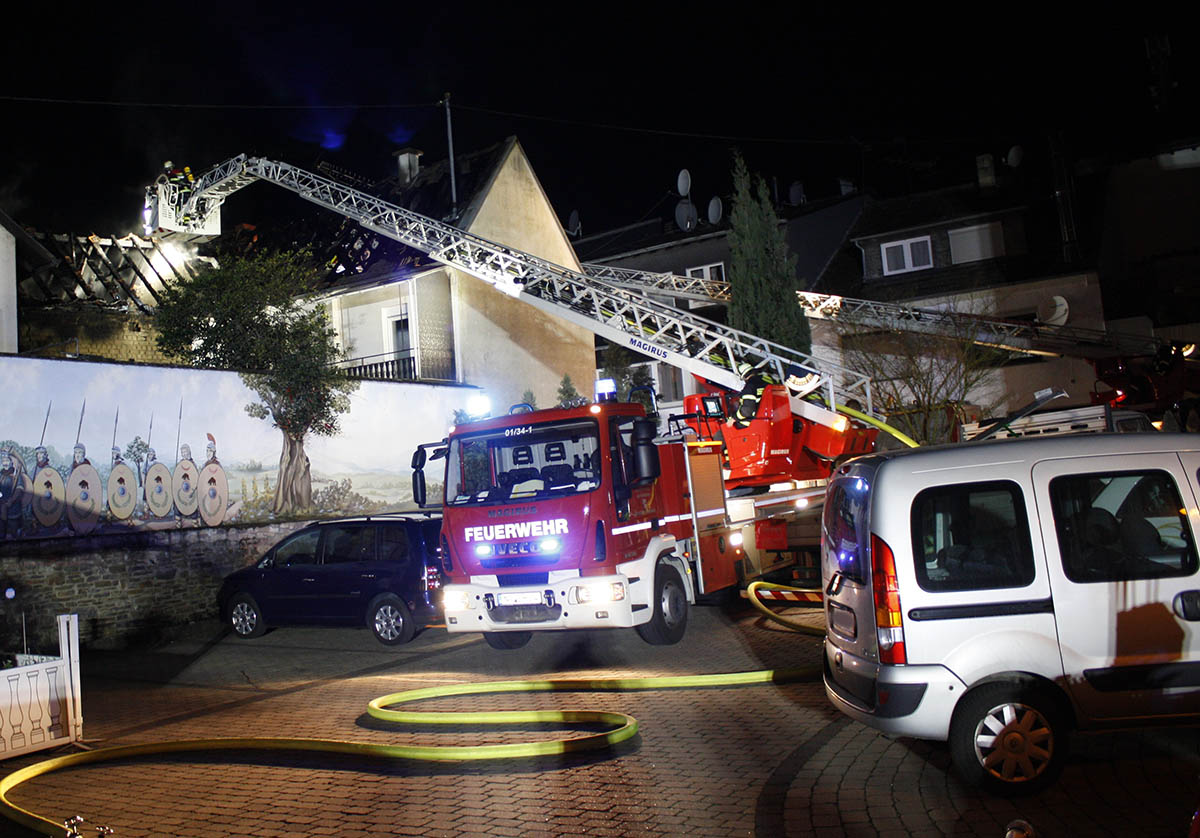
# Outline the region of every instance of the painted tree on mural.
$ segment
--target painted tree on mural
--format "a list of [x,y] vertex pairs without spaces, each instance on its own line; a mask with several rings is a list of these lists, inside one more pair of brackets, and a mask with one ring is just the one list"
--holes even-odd
[[312,296],[319,275],[308,251],[221,256],[218,265],[164,291],[156,314],[157,342],[162,352],[198,367],[235,370],[260,400],[244,407],[251,416],[269,421],[282,432],[283,439],[273,511],[285,515],[303,513],[313,506],[311,473],[303,442],[309,434],[332,436],[339,434],[339,416],[349,408],[349,396],[358,385],[333,366],[343,357],[324,307]]

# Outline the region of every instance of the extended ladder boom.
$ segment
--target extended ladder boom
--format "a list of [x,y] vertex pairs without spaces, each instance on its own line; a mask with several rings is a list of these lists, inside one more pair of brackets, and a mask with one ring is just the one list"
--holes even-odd
[[[742,361],[761,367],[780,381],[814,372],[821,377],[822,393],[831,405],[852,398],[872,411],[870,378],[835,364],[675,308],[606,281],[559,266],[541,258],[487,240],[321,176],[278,162],[239,155],[200,175],[190,193],[172,217],[190,220],[175,223],[173,229],[192,231],[210,228],[220,205],[228,195],[259,179],[277,184],[314,203],[353,219],[361,226],[426,253],[436,261],[463,270],[540,309],[580,325],[610,341],[623,345],[728,388],[739,389],[744,381],[736,371]],[[170,200],[169,186],[161,185],[156,200]],[[793,404],[794,411],[810,415],[815,406]],[[156,208],[148,206],[148,218]]]
[[1165,344],[1154,336],[1131,335],[1084,328],[1044,325],[992,319],[961,312],[917,307],[801,291],[797,292],[800,305],[810,317],[842,321],[870,328],[908,331],[969,340],[975,343],[1027,354],[1079,357],[1093,359],[1123,354],[1152,355]]

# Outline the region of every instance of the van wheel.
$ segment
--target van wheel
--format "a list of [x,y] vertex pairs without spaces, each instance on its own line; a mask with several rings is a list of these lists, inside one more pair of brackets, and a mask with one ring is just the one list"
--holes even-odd
[[955,710],[950,729],[949,742],[952,760],[959,773],[970,783],[997,794],[1024,794],[1039,791],[1053,782],[1064,767],[1067,753],[1068,724],[1059,704],[1047,689],[1030,682],[999,682],[979,687],[964,698]]
[[249,594],[239,593],[231,599],[229,609],[229,621],[235,635],[240,638],[247,639],[260,637],[266,632],[266,626],[259,607],[255,600]]
[[684,635],[688,619],[689,605],[683,583],[678,571],[671,565],[659,564],[655,574],[655,591],[653,603],[654,614],[647,623],[636,626],[636,630],[643,640],[652,645],[672,645],[678,643]]
[[408,642],[414,636],[415,628],[409,609],[400,598],[392,594],[381,594],[372,601],[367,613],[367,621],[378,641],[385,645],[398,645]]
[[525,631],[523,632],[483,632],[484,639],[491,648],[499,650],[513,650],[521,648],[528,644],[533,632]]

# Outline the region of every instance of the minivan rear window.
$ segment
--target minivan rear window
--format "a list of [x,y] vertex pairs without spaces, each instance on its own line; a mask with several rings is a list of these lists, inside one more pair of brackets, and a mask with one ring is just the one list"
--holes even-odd
[[827,492],[822,519],[822,536],[824,541],[827,561],[836,564],[836,571],[860,584],[865,582],[864,567],[869,539],[867,499],[869,494],[866,481],[859,476],[835,481]]
[[922,491],[913,502],[911,517],[916,578],[921,588],[930,592],[976,590],[1023,587],[1032,583],[1035,573],[1026,509],[1021,488],[1010,480],[938,486]]

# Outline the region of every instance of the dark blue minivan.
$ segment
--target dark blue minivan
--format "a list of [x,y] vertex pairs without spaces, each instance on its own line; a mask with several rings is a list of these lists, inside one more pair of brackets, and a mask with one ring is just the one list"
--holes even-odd
[[281,540],[255,564],[226,576],[218,594],[219,613],[240,638],[260,637],[269,627],[288,625],[368,625],[382,644],[395,645],[410,641],[417,629],[440,621],[440,516],[420,514],[395,515],[314,522]]

